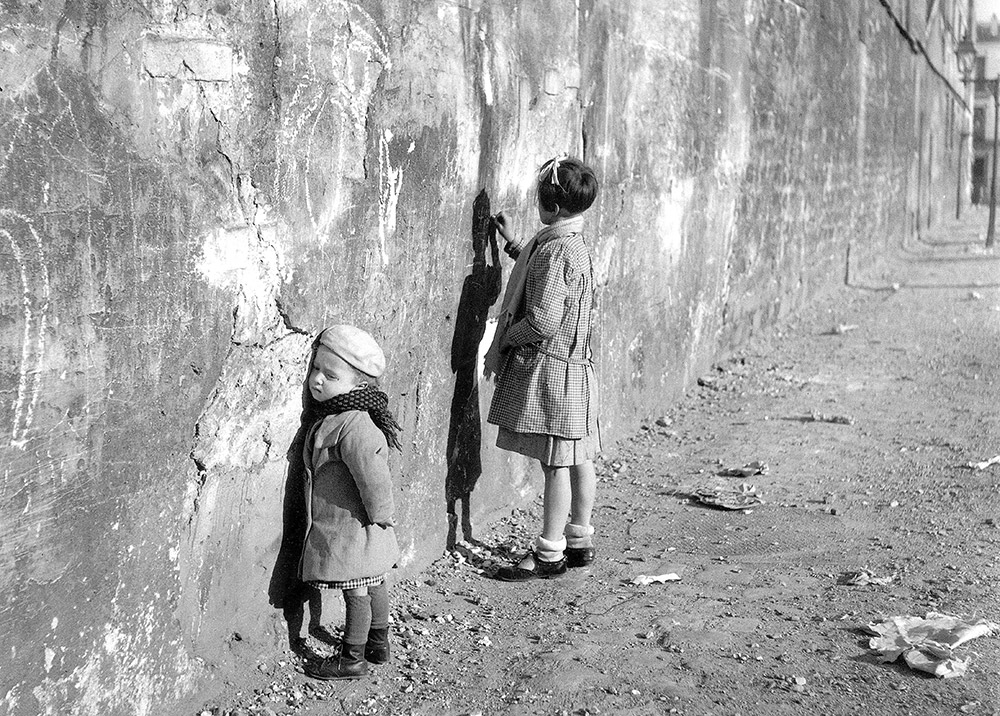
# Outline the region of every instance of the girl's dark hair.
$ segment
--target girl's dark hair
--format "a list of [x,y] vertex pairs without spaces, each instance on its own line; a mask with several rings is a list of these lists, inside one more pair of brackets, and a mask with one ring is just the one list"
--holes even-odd
[[[573,214],[582,213],[592,205],[598,192],[598,182],[591,168],[579,160],[571,157],[557,161],[551,160],[542,165],[539,170],[537,191],[540,204],[547,211],[554,211],[557,205]],[[558,167],[556,170],[558,183],[553,182],[553,167],[556,163]]]

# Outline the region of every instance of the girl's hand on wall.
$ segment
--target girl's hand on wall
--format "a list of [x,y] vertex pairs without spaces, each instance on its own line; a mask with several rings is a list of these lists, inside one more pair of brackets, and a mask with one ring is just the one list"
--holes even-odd
[[516,259],[519,251],[514,245],[516,243],[513,237],[513,232],[510,220],[502,210],[493,217],[493,221],[499,234],[505,239],[506,243],[504,250],[511,258]]

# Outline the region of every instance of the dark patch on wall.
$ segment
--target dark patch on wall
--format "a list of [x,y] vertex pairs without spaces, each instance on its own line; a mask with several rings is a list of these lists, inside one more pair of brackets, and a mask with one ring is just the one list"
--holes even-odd
[[482,189],[473,205],[472,230],[473,263],[471,273],[465,278],[455,318],[451,352],[451,369],[455,376],[447,441],[445,493],[448,522],[446,545],[450,550],[457,544],[460,519],[462,539],[468,541],[474,539],[471,501],[478,481],[482,473],[483,436],[479,389],[478,358],[479,346],[484,337],[489,310],[496,302],[501,290],[500,256],[489,196]]

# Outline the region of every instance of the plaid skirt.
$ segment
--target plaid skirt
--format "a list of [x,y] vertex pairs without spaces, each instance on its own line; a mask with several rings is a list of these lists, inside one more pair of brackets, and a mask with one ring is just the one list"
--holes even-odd
[[377,576],[365,577],[341,581],[310,581],[306,584],[319,589],[337,589],[344,590],[372,586],[376,586],[384,582],[387,575],[381,575]]

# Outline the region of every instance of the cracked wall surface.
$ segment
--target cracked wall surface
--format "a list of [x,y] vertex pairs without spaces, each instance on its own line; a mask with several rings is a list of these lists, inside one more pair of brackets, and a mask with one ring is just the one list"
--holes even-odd
[[383,385],[403,428],[404,450],[391,460],[400,495],[401,574],[413,573],[458,537],[539,490],[538,468],[492,447],[496,432],[482,422],[492,394],[477,365],[492,334],[501,271],[488,216],[503,208],[526,234],[533,231],[533,168],[559,151],[583,155],[603,182],[588,224],[600,287],[595,345],[603,397],[602,428],[609,443],[660,412],[714,359],[844,276],[847,247],[862,264],[943,214],[953,199],[960,104],[947,80],[946,26],[924,18],[925,4],[910,1],[661,0],[194,0],[19,2],[0,3],[0,617],[0,714],[158,714],[206,689],[209,678],[288,638],[285,616],[294,607],[303,388],[312,337],[325,325],[344,321],[364,326],[382,342],[390,363]]

